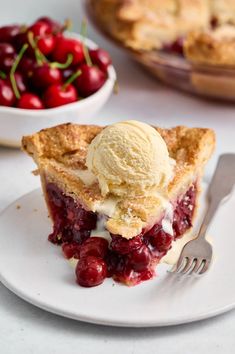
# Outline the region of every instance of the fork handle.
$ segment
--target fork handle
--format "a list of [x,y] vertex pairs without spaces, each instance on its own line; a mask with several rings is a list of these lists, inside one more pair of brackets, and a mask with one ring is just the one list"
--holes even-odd
[[209,205],[205,215],[199,231],[197,239],[206,237],[207,231],[214,216],[220,204],[222,199],[217,198],[215,199],[211,198],[213,199],[209,202]]
[[212,181],[209,187],[208,194],[207,194],[209,205],[205,216],[203,221],[197,238],[205,238],[207,230],[222,200],[223,201],[231,195],[235,182],[235,154],[224,154],[220,156],[214,174],[212,178]]

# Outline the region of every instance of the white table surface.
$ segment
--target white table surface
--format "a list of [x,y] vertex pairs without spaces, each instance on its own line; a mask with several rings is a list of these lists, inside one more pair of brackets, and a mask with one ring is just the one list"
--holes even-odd
[[[0,284],[0,354],[7,354],[23,353],[27,354],[94,353],[100,354],[113,353],[137,354],[150,353],[206,353],[210,352],[228,354],[234,352],[235,340],[235,312],[233,311],[212,319],[190,324],[172,327],[145,329],[136,329],[114,328],[87,324],[63,318],[43,311],[25,302],[13,294]],[[206,179],[210,178],[218,155],[223,152],[235,152],[235,106],[202,100],[180,93],[158,83],[146,74],[122,52],[106,41],[90,27],[89,32],[90,37],[109,50],[112,55],[114,64],[117,70],[120,89],[119,94],[113,96],[106,106],[94,119],[86,122],[101,124],[127,119],[136,119],[163,126],[172,126],[182,124],[193,126],[210,127],[216,130],[218,140],[216,153],[208,166],[206,173]],[[19,150],[10,148],[0,147],[0,211],[17,198],[39,186],[39,180],[30,173],[34,168],[33,162]],[[5,1],[1,0],[0,23],[7,23],[21,21],[31,21],[39,16],[47,14],[59,19],[66,17],[72,18],[74,22],[74,29],[78,29],[82,13],[80,1],[76,0],[45,0],[35,1],[25,0]]]

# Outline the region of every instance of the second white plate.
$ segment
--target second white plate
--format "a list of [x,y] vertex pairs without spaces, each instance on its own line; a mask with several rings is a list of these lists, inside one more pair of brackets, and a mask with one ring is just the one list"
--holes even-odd
[[35,190],[21,198],[6,209],[0,216],[0,279],[5,286],[25,300],[41,308],[66,317],[89,322],[108,325],[144,327],[155,326],[164,326],[190,322],[210,317],[232,309],[235,305],[235,278],[233,274],[235,267],[234,251],[235,247],[235,238],[233,234],[235,227],[234,211],[235,207],[235,197],[221,207],[210,231],[213,241],[215,256],[215,261],[207,275],[200,278],[183,278],[167,273],[168,265],[160,265],[158,269],[159,277],[131,288],[115,283],[110,279],[106,280],[102,285],[94,288],[83,288],[78,286],[75,281],[74,270],[63,257],[60,248],[49,243],[46,238],[51,229],[51,224],[47,216],[46,208],[40,190]]

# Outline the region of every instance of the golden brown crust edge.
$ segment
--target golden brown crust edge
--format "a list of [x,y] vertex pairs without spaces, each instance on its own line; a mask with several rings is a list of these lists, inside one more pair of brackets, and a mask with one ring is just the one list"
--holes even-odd
[[154,0],[90,0],[93,15],[95,15],[95,19],[105,32],[129,48],[136,50],[149,50],[162,48],[165,43],[169,43],[185,35],[191,30],[207,28],[210,18],[210,9],[208,0],[179,0],[168,0],[166,1]]
[[187,59],[193,63],[212,66],[231,67],[235,67],[235,36],[232,38],[224,38],[218,39],[213,36],[213,33],[207,32],[191,32],[187,37],[184,43],[184,53]]
[[[53,160],[67,168],[76,169],[86,169],[85,164],[88,146],[92,140],[104,127],[92,125],[80,125],[68,123],[45,129],[35,134],[28,136],[22,138],[22,149],[32,157],[39,166],[42,162],[45,166],[49,160]],[[176,161],[175,176],[169,187],[169,191],[174,188],[184,175],[189,174],[194,171],[198,165],[201,170],[213,152],[215,145],[215,134],[211,129],[201,128],[189,128],[183,126],[179,126],[170,129],[156,128],[166,142],[170,156]],[[78,185],[78,190],[81,188]],[[72,183],[72,181],[67,182]]]
[[[68,152],[74,151],[74,153],[90,144],[92,140],[105,126],[91,125],[82,125],[70,123],[65,123],[49,128],[43,129],[38,132],[31,135],[25,136],[22,137],[22,149],[30,155],[35,154],[39,157],[55,158],[59,158],[61,154]],[[154,126],[164,138],[171,152],[174,152],[179,145],[182,147],[187,147],[190,145],[191,149],[195,148],[188,142],[196,138],[200,140],[209,137],[209,134],[214,141],[215,135],[212,129],[206,128],[191,128],[184,126],[177,126],[172,128],[166,129]]]
[[[77,164],[77,168],[84,168],[84,163],[86,156],[87,147],[91,141],[102,129],[101,127],[93,125],[78,125],[69,123],[63,124],[42,130],[30,136],[24,136],[22,139],[22,149],[26,152],[38,163],[41,158],[54,159],[67,165]],[[73,158],[76,157],[76,162]]]
[[[86,169],[85,163],[88,146],[94,138],[104,127],[93,125],[80,125],[68,123],[41,130],[37,133],[22,138],[22,149],[35,160],[36,163],[39,163],[40,159],[53,159],[63,164],[67,167],[82,169]],[[198,164],[205,164],[210,157],[214,149],[215,143],[215,135],[213,130],[205,128],[188,128],[184,126],[179,126],[169,129],[154,127],[162,136],[166,143],[171,157],[175,159],[178,165],[182,167],[191,166]]]

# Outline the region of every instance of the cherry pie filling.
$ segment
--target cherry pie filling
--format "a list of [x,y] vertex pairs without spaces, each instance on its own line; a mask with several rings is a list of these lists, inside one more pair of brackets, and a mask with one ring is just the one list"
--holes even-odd
[[141,234],[129,240],[117,235],[111,234],[111,242],[109,243],[97,233],[97,237],[90,237],[91,231],[96,229],[97,220],[100,216],[93,212],[85,210],[79,202],[74,200],[71,196],[66,195],[53,183],[48,182],[46,186],[47,198],[52,218],[54,222],[53,232],[48,237],[49,241],[55,244],[62,244],[62,249],[65,256],[68,259],[73,257],[79,259],[76,269],[77,282],[83,286],[93,286],[101,284],[106,277],[113,277],[116,281],[124,283],[128,285],[135,285],[154,276],[156,266],[162,258],[172,246],[172,242],[183,235],[192,225],[192,220],[195,208],[197,188],[196,183],[191,186],[185,194],[174,203],[173,226],[173,236],[165,232],[162,227],[162,219],[157,223],[148,231],[143,230]]

